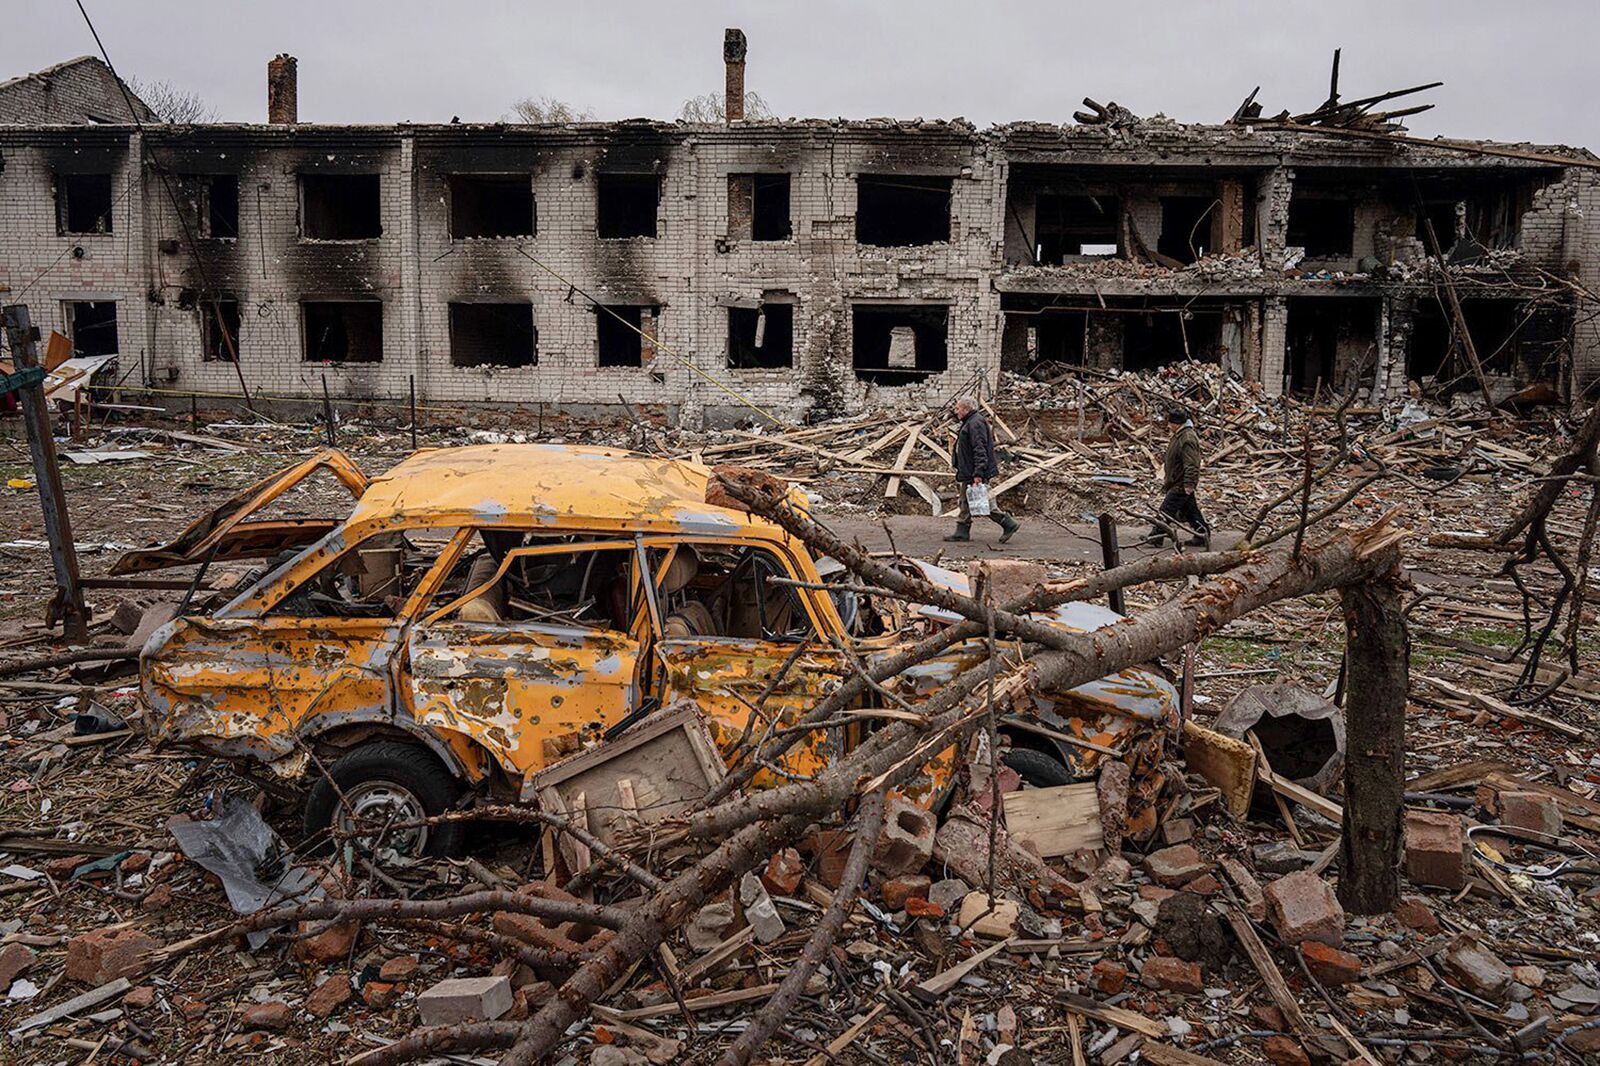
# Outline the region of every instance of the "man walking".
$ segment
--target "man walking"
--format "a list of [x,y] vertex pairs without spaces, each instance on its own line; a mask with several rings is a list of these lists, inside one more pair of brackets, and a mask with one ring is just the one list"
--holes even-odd
[[[976,398],[968,395],[956,397],[952,408],[959,423],[952,459],[956,471],[959,514],[955,532],[945,537],[945,541],[957,542],[970,540],[972,517],[967,495],[968,486],[990,484],[999,474],[991,428],[978,410]],[[992,508],[987,516],[1001,527],[1000,543],[1008,542],[1021,524],[1008,514]]]
[[[1209,527],[1197,504],[1196,493],[1201,467],[1201,447],[1197,431],[1187,412],[1179,406],[1168,411],[1167,420],[1172,431],[1164,461],[1163,499],[1159,509],[1161,514],[1174,519],[1193,529],[1196,535],[1188,543],[1192,546],[1209,546]],[[1167,534],[1158,524],[1146,539],[1148,543],[1159,545]]]

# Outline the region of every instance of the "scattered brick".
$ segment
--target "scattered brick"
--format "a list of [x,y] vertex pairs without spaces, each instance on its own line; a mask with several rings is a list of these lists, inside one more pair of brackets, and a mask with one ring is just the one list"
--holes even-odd
[[502,976],[445,979],[422,992],[417,998],[418,1010],[424,1025],[447,1025],[461,1022],[496,1020],[512,1008],[514,996],[509,980]]
[[1344,939],[1345,915],[1331,887],[1317,875],[1306,869],[1283,876],[1269,884],[1264,889],[1270,918],[1283,942],[1296,946],[1312,939],[1334,947],[1341,947]]
[[150,985],[141,985],[130,990],[121,1000],[121,1005],[128,1010],[141,1010],[148,1009],[154,1005],[156,997],[156,989]]
[[1562,834],[1563,817],[1555,798],[1542,793],[1531,791],[1508,791],[1499,793],[1500,824],[1554,836]]
[[384,961],[379,970],[379,976],[381,980],[392,982],[404,981],[412,976],[417,970],[419,966],[418,958],[411,956],[400,956]]
[[1262,1050],[1267,1059],[1277,1066],[1310,1066],[1310,1059],[1302,1047],[1292,1038],[1281,1035],[1274,1035],[1263,1042]]
[[1430,908],[1420,900],[1413,897],[1405,897],[1397,904],[1392,912],[1397,920],[1405,927],[1426,936],[1433,935],[1439,932],[1441,928],[1439,921]]
[[36,961],[37,955],[31,948],[19,943],[12,943],[0,948],[0,994],[10,987],[13,981],[27,971]]
[[837,889],[841,884],[845,867],[854,837],[850,832],[840,829],[822,829],[812,833],[803,840],[800,846],[803,853],[810,856],[816,865],[816,874],[819,880],[829,888]]
[[1308,969],[1314,977],[1324,985],[1340,986],[1360,980],[1362,963],[1358,957],[1313,939],[1303,944],[1301,950]]
[[1501,995],[1514,978],[1511,969],[1472,934],[1462,934],[1450,943],[1443,956],[1444,967],[1469,991],[1478,996],[1494,999]]
[[772,856],[761,878],[764,885],[770,893],[786,896],[792,896],[798,887],[805,873],[805,864],[798,851],[792,848],[784,848]]
[[886,807],[876,849],[871,861],[872,867],[890,877],[918,872],[931,859],[938,819],[930,812],[899,797],[890,798]]
[[146,934],[132,928],[102,928],[73,938],[68,942],[65,969],[66,978],[94,986],[125,976],[133,976],[143,970],[146,956],[160,946],[159,942]]
[[1458,891],[1466,886],[1466,869],[1464,851],[1464,836],[1460,816],[1449,812],[1407,810],[1404,821],[1405,857],[1404,865],[1407,877],[1415,883]]
[[1146,870],[1159,885],[1176,889],[1207,871],[1207,865],[1193,846],[1188,844],[1180,844],[1161,849],[1146,856],[1144,863]]
[[[296,942],[293,949],[294,956],[303,962],[326,963],[341,961],[349,957],[360,930],[359,920],[333,924],[313,935],[304,937]],[[302,922],[299,929],[304,933],[315,928],[318,923]]]
[[293,1024],[294,1010],[286,1003],[278,1000],[270,1000],[265,1002],[252,1004],[246,1007],[241,1013],[241,1021],[245,1029],[256,1030],[285,1031]]
[[1125,986],[1129,971],[1125,965],[1110,959],[1101,959],[1095,963],[1091,970],[1089,981],[1091,987],[1108,996],[1120,994]]
[[1156,955],[1148,959],[1141,970],[1140,979],[1143,984],[1154,989],[1192,994],[1200,993],[1203,988],[1202,972],[1198,964],[1173,957]]
[[920,873],[887,879],[880,888],[880,897],[884,906],[892,911],[904,909],[908,900],[912,898],[926,899],[932,883],[929,877]]
[[325,1019],[351,1000],[355,996],[349,976],[343,975],[334,975],[325,980],[305,999],[304,1008],[316,1018]]
[[930,900],[916,897],[910,897],[905,902],[904,907],[909,917],[920,918],[931,918],[935,919],[944,917],[947,912],[941,905]]

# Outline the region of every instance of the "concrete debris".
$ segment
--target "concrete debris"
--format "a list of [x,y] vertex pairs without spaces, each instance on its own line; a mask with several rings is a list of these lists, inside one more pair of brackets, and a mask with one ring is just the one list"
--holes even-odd
[[746,873],[741,880],[739,890],[745,920],[754,931],[757,942],[764,944],[771,943],[783,935],[786,929],[783,921],[760,879],[753,874]]
[[475,1021],[492,1021],[506,1014],[512,1008],[513,994],[509,978],[502,976],[445,979],[429,987],[417,996],[417,1008],[425,1025],[446,1025]]
[[1265,894],[1270,918],[1280,937],[1286,944],[1299,945],[1312,940],[1337,948],[1344,944],[1346,919],[1343,909],[1330,886],[1318,875],[1308,870],[1288,874],[1265,885]]

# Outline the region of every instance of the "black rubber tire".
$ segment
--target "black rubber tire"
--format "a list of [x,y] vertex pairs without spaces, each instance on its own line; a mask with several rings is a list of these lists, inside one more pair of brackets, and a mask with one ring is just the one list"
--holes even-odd
[[1025,784],[1037,788],[1053,787],[1072,783],[1074,779],[1061,761],[1050,754],[1029,748],[1013,747],[1002,752],[1002,762],[1017,772]]
[[[450,809],[463,790],[462,782],[434,755],[423,746],[397,741],[382,740],[365,743],[347,752],[329,767],[329,773],[341,790],[347,792],[362,784],[374,782],[387,782],[404,788],[417,798],[429,816],[439,815]],[[303,824],[307,839],[323,838],[333,820],[339,796],[327,777],[321,777],[312,788],[305,803]],[[431,826],[424,851],[428,857],[450,857],[461,853],[466,827],[459,821]]]

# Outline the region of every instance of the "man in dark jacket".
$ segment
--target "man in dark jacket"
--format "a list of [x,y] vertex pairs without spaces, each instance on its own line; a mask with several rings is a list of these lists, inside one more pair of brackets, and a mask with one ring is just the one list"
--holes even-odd
[[[1160,506],[1161,514],[1177,520],[1195,531],[1195,535],[1188,543],[1193,546],[1209,546],[1209,527],[1198,506],[1196,494],[1201,468],[1201,447],[1197,431],[1187,411],[1175,406],[1168,413],[1167,420],[1172,431],[1164,461],[1163,501]],[[1146,541],[1159,545],[1166,535],[1165,529],[1158,525],[1153,527]]]
[[[952,407],[959,424],[952,460],[957,476],[957,494],[959,502],[959,513],[956,531],[943,539],[947,541],[970,541],[972,517],[967,498],[967,486],[991,484],[999,473],[992,432],[985,418],[977,409],[977,400],[970,396],[959,396]],[[1016,519],[997,509],[991,509],[988,517],[1002,528],[1000,543],[1008,542],[1021,525]]]

